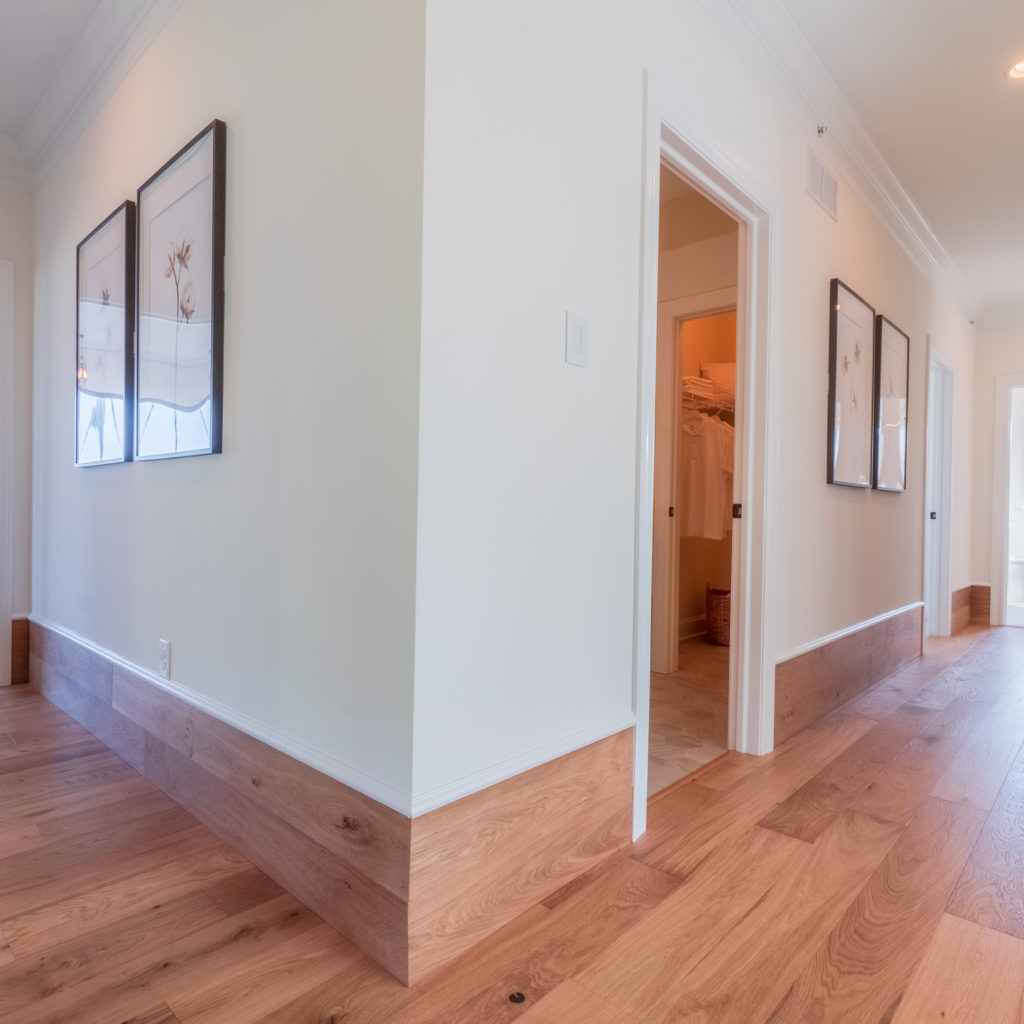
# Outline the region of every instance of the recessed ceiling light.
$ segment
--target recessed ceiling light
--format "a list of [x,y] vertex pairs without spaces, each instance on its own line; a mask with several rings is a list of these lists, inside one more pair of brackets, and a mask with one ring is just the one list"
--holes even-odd
[[1016,63],[1010,68],[1008,73],[1010,78],[1019,79],[1024,78],[1024,59]]

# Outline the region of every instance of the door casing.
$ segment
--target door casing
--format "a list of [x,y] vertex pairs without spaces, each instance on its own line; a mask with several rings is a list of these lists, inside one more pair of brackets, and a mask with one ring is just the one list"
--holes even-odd
[[774,611],[766,590],[774,574],[776,450],[770,379],[772,227],[770,192],[747,164],[733,159],[690,113],[692,108],[663,90],[645,71],[644,92],[644,179],[641,248],[635,544],[634,563],[633,706],[635,717],[633,838],[646,829],[649,740],[655,400],[657,335],[658,223],[662,161],[738,222],[737,353],[736,457],[734,471],[734,497],[742,506],[742,518],[733,529],[732,588],[738,599],[731,606],[729,713],[729,748],[760,755],[772,750],[774,727]]

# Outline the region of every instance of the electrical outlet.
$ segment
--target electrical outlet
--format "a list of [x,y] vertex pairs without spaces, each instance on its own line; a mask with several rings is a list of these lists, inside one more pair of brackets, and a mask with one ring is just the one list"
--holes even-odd
[[170,641],[161,638],[158,642],[158,674],[166,679],[170,679]]

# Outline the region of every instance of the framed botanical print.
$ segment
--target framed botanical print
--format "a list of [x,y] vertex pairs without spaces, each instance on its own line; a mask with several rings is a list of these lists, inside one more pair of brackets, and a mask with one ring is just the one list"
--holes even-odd
[[874,309],[836,277],[831,281],[830,296],[828,435],[827,481],[831,484],[868,488],[872,481],[872,396],[874,361]]
[[76,465],[84,466],[123,462],[132,459],[133,380],[136,210],[134,202],[126,201],[77,245],[76,324]]
[[138,314],[136,376],[136,458],[149,459],[218,453],[222,445],[222,409],[226,129],[223,121],[214,121],[157,171],[138,191]]
[[883,315],[877,315],[874,340],[876,371],[873,408],[875,419],[875,448],[873,484],[876,489],[901,492],[906,490],[908,380],[909,372],[909,337]]

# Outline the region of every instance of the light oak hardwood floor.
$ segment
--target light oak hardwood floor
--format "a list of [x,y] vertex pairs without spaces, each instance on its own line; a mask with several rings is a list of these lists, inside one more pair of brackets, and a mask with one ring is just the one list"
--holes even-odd
[[1020,1024],[1024,1000],[1024,630],[972,628],[954,639],[930,644],[924,656],[792,738],[764,759],[730,753],[651,800],[649,831],[639,842],[544,900],[425,982],[407,990],[52,706],[24,687],[0,692],[0,1019],[7,1024],[199,1024],[493,1024],[655,1024],[659,1022],[914,1024]]

